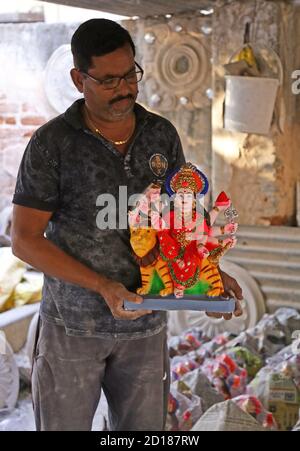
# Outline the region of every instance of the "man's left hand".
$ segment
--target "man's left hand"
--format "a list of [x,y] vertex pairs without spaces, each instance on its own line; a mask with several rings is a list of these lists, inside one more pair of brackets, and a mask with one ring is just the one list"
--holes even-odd
[[[234,316],[238,317],[242,315],[243,313],[241,302],[243,299],[243,295],[242,290],[240,286],[237,281],[226,273],[219,269],[220,274],[223,282],[224,290],[223,297],[234,297],[236,302]],[[232,313],[221,314],[223,313],[206,313],[207,316],[217,318],[222,318],[222,317],[226,320],[232,319]]]

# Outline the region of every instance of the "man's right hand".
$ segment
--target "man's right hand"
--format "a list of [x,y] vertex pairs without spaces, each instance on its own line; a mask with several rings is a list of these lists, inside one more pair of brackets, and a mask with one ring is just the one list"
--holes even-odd
[[153,313],[151,310],[127,311],[124,308],[124,302],[125,300],[139,304],[143,303],[143,297],[129,291],[128,291],[124,285],[118,282],[109,279],[106,281],[101,283],[101,288],[99,291],[102,297],[103,297],[115,319],[122,320],[135,320],[145,315]]

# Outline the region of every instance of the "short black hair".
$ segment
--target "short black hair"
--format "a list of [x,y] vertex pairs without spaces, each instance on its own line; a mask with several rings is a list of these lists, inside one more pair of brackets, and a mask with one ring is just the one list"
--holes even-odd
[[81,24],[72,36],[71,44],[71,48],[74,60],[75,67],[83,71],[88,71],[92,64],[91,59],[94,56],[101,56],[112,52],[129,43],[135,56],[135,46],[131,37],[128,31],[116,22],[106,19],[96,18],[98,19],[91,19]]

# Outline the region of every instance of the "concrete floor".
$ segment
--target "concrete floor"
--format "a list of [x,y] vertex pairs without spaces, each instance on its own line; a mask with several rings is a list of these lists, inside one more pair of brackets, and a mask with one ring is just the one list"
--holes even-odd
[[[31,396],[28,390],[22,390],[20,393],[18,402],[16,408],[12,412],[4,413],[6,412],[0,413],[0,431],[35,431],[35,427],[33,409],[32,407]],[[95,431],[102,431],[105,427],[104,414],[107,418],[107,405],[106,400],[104,396],[102,396],[97,410],[94,418],[92,430]]]

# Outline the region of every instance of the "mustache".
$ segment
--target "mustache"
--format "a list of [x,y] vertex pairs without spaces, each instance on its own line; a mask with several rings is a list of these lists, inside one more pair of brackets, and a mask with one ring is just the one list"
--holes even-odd
[[127,99],[133,99],[134,101],[134,96],[131,94],[126,95],[128,96],[119,96],[111,100],[109,103],[111,105],[119,101]]

